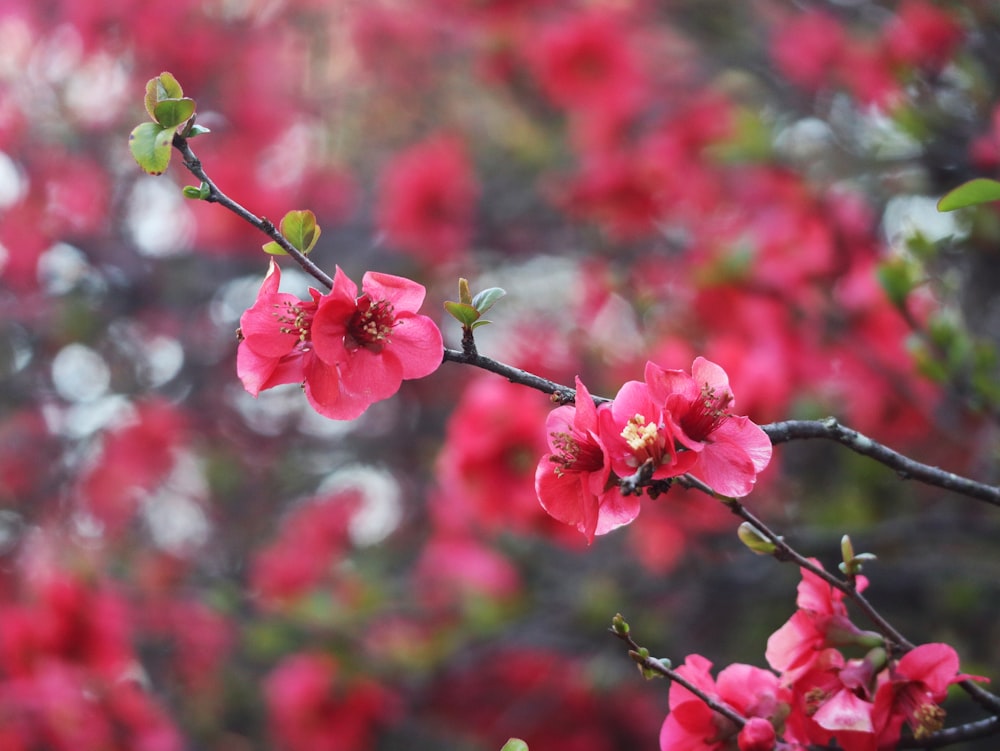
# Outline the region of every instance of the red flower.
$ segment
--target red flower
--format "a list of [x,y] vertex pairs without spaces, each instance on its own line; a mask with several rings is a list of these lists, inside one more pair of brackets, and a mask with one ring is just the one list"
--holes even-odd
[[550,452],[540,460],[535,474],[535,486],[541,504],[549,514],[558,520],[576,526],[592,542],[595,535],[604,534],[620,526],[630,523],[639,513],[639,496],[623,496],[611,474],[610,459],[598,434],[598,411],[586,387],[577,376],[576,382],[577,394],[575,404],[558,407],[550,413],[546,425]]
[[311,301],[303,301],[291,294],[278,292],[281,276],[279,267],[272,259],[254,305],[241,315],[240,324],[241,341],[237,354],[237,373],[247,391],[256,397],[261,391],[286,383],[305,382],[306,395],[312,400],[314,388],[324,393],[327,381],[337,376],[315,358],[311,340],[311,325],[321,294],[310,288]]
[[901,64],[921,67],[936,73],[948,62],[963,36],[963,30],[949,13],[924,0],[905,0],[900,6],[896,17],[885,29],[883,40],[893,61]]
[[669,699],[670,711],[661,728],[660,747],[662,751],[694,751],[699,750],[712,751],[731,747],[732,737],[738,736],[739,747],[747,751],[772,748],[766,742],[776,736],[773,727],[768,733],[763,725],[771,726],[772,721],[780,721],[787,708],[787,693],[780,688],[777,676],[765,670],[744,664],[733,664],[722,670],[716,682],[710,674],[711,662],[698,654],[687,656],[684,664],[676,672],[706,694],[726,704],[742,716],[759,721],[750,723],[741,732],[738,727],[713,711],[698,697],[676,682],[671,685]]
[[[765,657],[772,668],[782,674],[782,683],[790,685],[813,668],[827,647],[855,644],[872,647],[881,644],[881,637],[875,633],[862,631],[850,621],[844,601],[844,594],[806,569],[801,569],[802,579],[798,587],[797,603],[799,610],[768,639]],[[859,592],[868,584],[864,577],[858,577]]]
[[587,14],[581,14],[551,27],[541,35],[533,52],[535,70],[542,88],[554,104],[568,108],[631,111],[641,97],[642,81],[627,32],[608,12],[595,12]]
[[945,699],[948,685],[967,679],[985,680],[979,677],[958,673],[959,659],[954,649],[947,644],[933,643],[918,646],[903,656],[892,671],[888,681],[880,685],[876,694],[873,720],[879,733],[879,748],[894,748],[898,742],[903,721],[908,724],[915,738],[919,740],[942,728],[946,712],[938,705]]
[[768,465],[772,452],[772,444],[763,430],[744,416],[734,416],[730,411],[735,402],[726,373],[721,367],[699,356],[693,363],[690,375],[678,370],[664,370],[649,361],[646,366],[645,377],[651,399],[663,405],[672,422],[672,432],[677,442],[697,457],[687,471],[705,482],[717,492],[730,497],[740,497],[750,493],[756,481],[756,475]]
[[362,295],[357,296],[357,286],[337,267],[332,291],[321,299],[313,321],[313,344],[317,358],[339,374],[337,393],[325,392],[323,400],[311,399],[318,412],[334,419],[351,419],[360,415],[370,404],[396,394],[403,379],[421,378],[435,371],[443,360],[443,344],[441,332],[430,318],[417,313],[425,297],[425,287],[415,282],[398,276],[368,271],[362,279]]
[[421,261],[432,264],[456,258],[468,248],[479,189],[462,143],[453,137],[438,136],[411,147],[394,158],[382,175],[378,212],[378,224],[390,244],[412,254]]
[[361,681],[345,687],[338,678],[338,665],[329,655],[301,653],[290,656],[282,661],[266,680],[265,691],[272,730],[280,750],[287,751],[360,751],[371,747],[376,729],[393,710],[393,696],[373,682]]
[[255,304],[241,316],[242,339],[237,356],[237,372],[246,389],[255,396],[263,389],[286,383],[303,382],[309,403],[322,415],[335,419],[353,419],[365,411],[370,404],[395,394],[403,380],[427,376],[442,362],[443,344],[440,331],[429,317],[416,314],[426,293],[422,286],[404,278],[368,271],[362,281],[363,294],[357,298],[357,287],[338,267],[332,291],[326,296],[310,288],[311,301],[303,301],[291,294],[278,292],[280,272],[273,260]]

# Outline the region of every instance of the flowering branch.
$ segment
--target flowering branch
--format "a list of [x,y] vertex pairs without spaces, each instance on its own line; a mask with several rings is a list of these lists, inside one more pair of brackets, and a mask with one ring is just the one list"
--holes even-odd
[[[867,456],[895,470],[902,479],[912,479],[1000,506],[1000,488],[975,481],[911,459],[838,422],[835,417],[814,421],[796,420],[777,422],[760,426],[775,445],[795,440],[823,438],[841,443],[857,453]],[[175,134],[173,144],[182,155],[185,167],[209,190],[203,200],[220,204],[261,231],[283,248],[295,262],[327,288],[333,287],[333,280],[304,254],[292,245],[269,220],[257,216],[230,198],[213,182],[192,150],[186,138]],[[463,342],[463,351],[444,349],[444,360],[474,366],[505,377],[510,381],[552,395],[555,402],[562,404],[574,403],[576,393],[574,389],[479,354],[473,344]],[[593,396],[595,404],[611,401],[605,397]]]
[[748,720],[725,703],[706,693],[666,664],[661,660],[651,657],[648,649],[640,646],[631,636],[628,624],[619,613],[613,620],[609,631],[626,644],[629,648],[629,656],[639,667],[644,676],[649,677],[660,675],[682,686],[706,704],[709,708],[725,717],[741,729]]
[[[916,646],[907,639],[881,615],[852,582],[841,579],[815,564],[797,551],[738,500],[722,496],[700,480],[689,475],[684,475],[675,479],[682,486],[699,490],[726,504],[734,514],[750,524],[774,546],[773,558],[780,561],[793,561],[800,567],[809,571],[854,601],[883,636],[892,642],[896,650],[903,653],[913,650]],[[1000,697],[984,689],[975,683],[966,679],[957,684],[982,707],[994,713],[1000,713]]]

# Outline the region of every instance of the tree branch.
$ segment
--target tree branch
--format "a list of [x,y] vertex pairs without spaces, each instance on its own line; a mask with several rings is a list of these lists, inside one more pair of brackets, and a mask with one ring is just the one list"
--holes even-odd
[[333,287],[333,279],[290,243],[274,225],[271,221],[255,215],[221,191],[204,170],[200,161],[191,149],[187,139],[175,134],[172,145],[182,154],[185,167],[209,189],[209,195],[202,200],[211,203],[217,203],[235,214],[262,232],[274,241],[311,276],[329,289]]
[[971,480],[941,469],[915,461],[871,439],[855,430],[842,425],[833,416],[817,421],[785,421],[760,426],[774,444],[804,439],[823,438],[841,443],[857,453],[867,456],[895,470],[901,479],[912,479],[1000,506],[1000,488]]

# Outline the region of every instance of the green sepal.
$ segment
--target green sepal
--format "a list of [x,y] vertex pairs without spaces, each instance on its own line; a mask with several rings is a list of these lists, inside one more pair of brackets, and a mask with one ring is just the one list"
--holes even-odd
[[147,112],[152,119],[158,121],[155,112],[156,104],[167,99],[179,99],[183,97],[183,91],[179,83],[171,73],[164,71],[158,77],[151,79],[147,82],[144,101]]
[[191,118],[195,111],[195,100],[188,98],[180,98],[176,99],[164,99],[155,104],[153,112],[154,120],[164,127],[170,127],[179,126]]
[[953,189],[944,195],[937,203],[937,209],[941,212],[947,212],[962,208],[1000,200],[1000,181],[984,178],[976,178]]
[[506,291],[498,287],[492,287],[479,292],[472,299],[471,304],[480,314],[484,313],[490,309],[497,301],[506,295]]
[[304,254],[308,254],[315,246],[321,234],[321,229],[316,222],[316,218],[313,212],[309,210],[293,210],[286,213],[280,223],[280,231],[292,246]]
[[528,746],[526,742],[517,738],[510,738],[504,745],[500,751],[528,751]]
[[151,122],[145,122],[133,129],[129,136],[129,148],[135,160],[144,171],[151,175],[161,175],[166,169],[170,160],[173,137],[177,129],[176,126],[165,128],[157,123]]
[[465,303],[450,301],[445,301],[444,306],[449,314],[462,324],[464,328],[472,328],[480,316],[480,312],[473,306]]

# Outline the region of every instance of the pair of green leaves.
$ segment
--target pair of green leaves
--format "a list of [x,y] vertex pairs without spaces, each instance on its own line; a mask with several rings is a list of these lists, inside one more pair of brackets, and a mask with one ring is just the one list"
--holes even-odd
[[459,282],[460,302],[448,301],[444,302],[444,306],[448,313],[461,323],[465,330],[469,331],[492,322],[480,317],[507,293],[502,288],[496,287],[486,289],[472,297],[467,279],[461,278]]
[[[282,219],[279,228],[280,232],[289,243],[303,254],[308,254],[315,246],[321,234],[321,229],[317,223],[314,213],[309,210],[293,210],[286,213]],[[273,241],[263,245],[264,252],[271,255],[287,255],[287,251],[277,242]]]
[[144,103],[152,122],[145,122],[133,129],[129,136],[129,146],[134,159],[145,172],[152,175],[162,174],[169,164],[174,135],[180,132],[186,137],[193,137],[209,130],[194,123],[196,104],[193,99],[184,97],[182,88],[172,74],[164,72],[147,82]]

